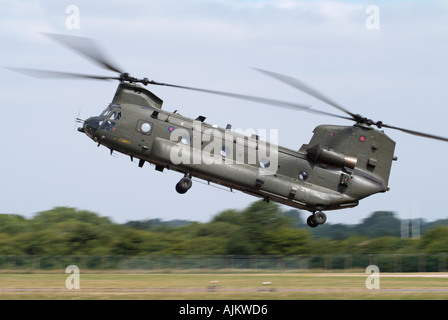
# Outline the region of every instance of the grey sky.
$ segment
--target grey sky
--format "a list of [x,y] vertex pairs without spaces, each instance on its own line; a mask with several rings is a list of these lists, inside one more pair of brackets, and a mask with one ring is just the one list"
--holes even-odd
[[[310,104],[316,109],[337,113],[337,110],[249,68],[256,67],[294,76],[314,87],[350,110],[389,124],[446,136],[448,65],[448,1],[442,1],[198,1],[164,0],[156,1],[4,1],[0,15],[0,56],[3,66],[37,68],[105,75],[111,74],[41,35],[42,31],[84,36],[96,39],[111,59],[133,75],[170,83],[260,96],[275,99]],[[123,155],[111,156],[106,148],[97,148],[94,142],[74,130],[76,117],[86,118],[100,113],[111,100],[117,86],[115,82],[67,80],[38,80],[2,68],[0,82],[2,101],[2,116],[0,120],[1,147],[0,212],[28,215],[57,206],[68,206],[94,211],[117,222],[153,218],[207,221],[219,211],[229,208],[242,209],[257,199],[239,192],[231,193],[194,181],[192,189],[185,195],[176,194],[174,186],[181,176],[174,172],[157,173],[151,165],[140,168]],[[376,195],[362,201],[357,208],[327,212],[328,222],[356,223],[376,210],[395,210],[403,218],[420,216],[428,220],[447,218],[447,213],[442,201],[446,196],[448,144],[386,130],[387,134],[397,142],[396,153],[398,161],[393,164],[388,193]],[[223,127],[230,122],[235,129],[279,129],[279,145],[295,149],[308,142],[316,125],[327,123],[351,125],[343,120],[171,88],[148,88],[164,100],[164,109],[192,117],[207,116],[206,121]],[[365,24],[368,5],[377,5],[380,15],[379,30],[369,30]],[[68,30],[66,25],[68,5],[79,7],[79,30]]]

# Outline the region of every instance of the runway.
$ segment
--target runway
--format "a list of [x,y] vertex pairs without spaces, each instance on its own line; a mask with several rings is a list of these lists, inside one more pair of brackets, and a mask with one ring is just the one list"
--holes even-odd
[[71,290],[63,288],[0,288],[0,292],[65,292],[99,292],[153,292],[157,293],[170,292],[246,292],[327,292],[375,292],[373,291],[382,292],[444,292],[448,293],[448,288],[443,288],[439,289],[435,288],[431,289],[418,288],[404,289],[389,289],[343,288],[274,288],[268,289],[248,288],[244,289],[238,288],[206,289],[196,288],[172,288],[166,289],[162,288],[158,289],[148,288],[97,288],[75,289]]
[[67,286],[68,275],[59,273],[43,274],[20,274],[14,273],[0,274],[0,299],[113,299],[193,299],[197,300],[212,299],[242,300],[247,299],[270,299],[275,300],[284,299],[289,300],[302,299],[344,300],[355,299],[359,300],[378,299],[448,299],[448,273],[381,273],[377,280],[377,286],[368,286],[371,282],[370,275],[361,273],[206,273],[202,274],[160,273],[131,273],[80,273],[79,288]]

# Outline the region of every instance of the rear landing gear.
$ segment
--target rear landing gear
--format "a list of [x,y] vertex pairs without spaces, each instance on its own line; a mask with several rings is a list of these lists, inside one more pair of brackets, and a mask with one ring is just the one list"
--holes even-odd
[[307,222],[308,226],[314,228],[321,224],[323,224],[325,223],[327,219],[326,214],[320,211],[314,213],[307,218]]
[[183,194],[187,192],[191,187],[192,185],[192,181],[190,177],[186,176],[185,176],[177,183],[175,188],[178,193]]

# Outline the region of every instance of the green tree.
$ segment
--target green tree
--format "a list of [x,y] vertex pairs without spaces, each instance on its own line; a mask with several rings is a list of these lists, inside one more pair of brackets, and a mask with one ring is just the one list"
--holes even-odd
[[19,215],[9,214],[0,214],[0,233],[15,234],[28,231],[31,229],[31,223],[23,217]]
[[241,225],[243,218],[241,212],[233,209],[229,209],[221,212],[216,215],[212,220],[212,222],[225,222],[237,225]]
[[423,252],[432,253],[448,253],[448,227],[437,227],[428,231],[422,238],[422,248]]
[[403,242],[399,237],[383,236],[385,237],[380,237],[367,240],[364,247],[365,253],[395,253],[399,251],[403,246]]
[[41,243],[39,235],[35,232],[26,231],[13,235],[1,234],[0,239],[0,254],[8,255],[31,254],[44,254],[44,249]]
[[215,237],[220,238],[218,237],[223,237],[228,239],[232,237],[241,230],[241,227],[232,223],[221,221],[213,222],[202,224],[199,227],[197,231],[196,236],[208,236]]
[[302,212],[296,209],[292,209],[285,212],[284,213],[284,217],[288,219],[289,221],[289,225],[293,228],[300,228],[307,227],[306,221],[305,223],[306,218],[306,216],[304,220],[303,217]]
[[111,254],[118,255],[130,255],[128,256],[138,255],[145,252],[145,248],[146,232],[139,230],[134,230],[130,228],[127,228],[121,232],[119,236],[115,237],[111,244],[111,248],[110,250]]
[[266,254],[281,255],[287,255],[304,254],[309,252],[309,246],[310,236],[308,232],[302,229],[295,229],[288,227],[283,226],[271,231],[265,233],[266,238],[264,239],[265,245],[264,251]]
[[80,211],[74,208],[62,207],[55,207],[53,209],[37,213],[33,218],[33,222],[39,226],[40,228],[53,225],[59,222],[62,222],[70,220],[74,220],[95,225],[110,225],[113,223],[106,217],[102,217],[93,212],[82,210]]
[[257,248],[255,248],[254,243],[251,242],[247,234],[242,227],[231,236],[228,240],[226,246],[226,254],[231,255],[251,255],[258,254]]
[[355,227],[351,225],[326,223],[323,225],[321,225],[317,228],[310,229],[314,239],[325,238],[337,240],[341,240],[346,239],[354,235],[355,231],[354,232]]
[[386,211],[378,211],[371,214],[370,216],[363,220],[361,224],[356,227],[356,232],[360,235],[366,236],[371,238],[375,238],[385,236],[392,236],[399,237],[401,232],[401,224],[400,220],[396,218],[394,212]]

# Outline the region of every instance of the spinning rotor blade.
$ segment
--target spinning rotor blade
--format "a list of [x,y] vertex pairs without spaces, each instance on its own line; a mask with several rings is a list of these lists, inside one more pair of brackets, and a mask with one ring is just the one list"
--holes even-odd
[[119,76],[103,76],[64,72],[19,68],[8,68],[8,69],[31,76],[41,78],[75,78],[101,80],[113,80],[126,81],[132,83],[138,83],[172,87],[214,94],[244,100],[283,107],[296,110],[301,110],[313,113],[354,121],[361,124],[374,125],[379,128],[384,127],[401,131],[410,134],[423,137],[445,141],[448,141],[448,138],[438,136],[384,124],[380,121],[376,122],[372,120],[351,112],[329,98],[308,86],[302,82],[292,77],[261,69],[255,68],[254,69],[278,80],[312,96],[319,100],[328,104],[350,116],[351,117],[341,116],[318,110],[314,110],[308,105],[293,103],[277,100],[232,93],[170,84],[157,82],[146,78],[140,79],[131,76],[127,73],[123,72],[118,66],[110,61],[95,44],[92,39],[81,37],[57,34],[43,33],[48,37],[56,41],[86,57],[103,68],[115,72],[119,73]]
[[147,85],[147,84],[171,87],[202,92],[224,96],[249,101],[292,109],[302,111],[306,111],[312,113],[330,116],[350,120],[350,118],[345,117],[318,110],[314,110],[308,105],[293,103],[277,100],[258,97],[240,94],[204,89],[189,87],[157,82],[151,80],[134,78],[124,74],[119,77],[104,76],[83,74],[76,73],[45,70],[24,68],[13,68],[7,67],[7,69],[29,76],[45,79],[82,79],[105,80],[117,80],[135,82],[139,82]]
[[9,69],[30,76],[49,79],[54,78],[73,78],[84,79],[107,80],[114,80],[127,81],[133,83],[141,83],[145,85],[151,84],[209,93],[260,103],[278,106],[291,109],[300,110],[304,110],[310,112],[346,119],[348,118],[317,110],[310,110],[311,106],[300,104],[287,102],[271,99],[256,97],[247,95],[224,92],[176,85],[153,81],[146,78],[140,79],[131,76],[127,73],[125,73],[105,56],[92,39],[82,37],[58,34],[46,33],[43,34],[55,41],[84,56],[105,69],[119,73],[119,77],[90,75],[66,72],[19,68],[7,68]]
[[244,100],[266,104],[270,104],[288,108],[292,109],[307,110],[312,106],[293,103],[286,102],[277,100],[258,97],[240,94],[218,91],[191,87],[162,83],[152,81],[148,84],[178,88],[182,89],[195,91],[208,93],[218,95],[230,97],[238,99]]
[[448,138],[443,137],[425,133],[407,129],[403,128],[401,128],[385,124],[380,125],[383,127],[384,127],[397,130],[410,134],[423,137],[439,140],[448,142]]
[[43,33],[47,36],[57,42],[75,51],[88,58],[100,66],[108,70],[116,72],[122,74],[123,71],[108,59],[94,42],[93,40],[88,38],[75,36],[57,34],[47,33]]
[[[345,119],[352,120],[358,123],[369,125],[374,125],[379,128],[385,127],[388,128],[401,131],[410,134],[422,137],[444,141],[448,142],[448,138],[443,137],[425,133],[408,129],[398,127],[386,124],[381,121],[374,121],[370,119],[363,117],[358,114],[354,114],[332,100],[298,80],[292,77],[277,73],[261,69],[255,68],[254,69],[276,79],[312,96],[336,108],[349,115],[352,118],[344,117],[339,117]],[[322,113],[320,110],[318,113]]]
[[57,78],[81,78],[85,79],[106,80],[120,80],[120,78],[118,77],[102,76],[82,74],[65,72],[52,71],[48,70],[31,69],[23,68],[10,68],[6,68],[20,73],[30,76],[38,78],[44,78],[48,79]]
[[358,115],[352,113],[343,107],[317,91],[295,78],[262,69],[254,68],[256,70],[276,79],[289,85],[314,97],[340,110],[349,115],[354,119],[358,119]]
[[156,81],[150,81],[148,84],[164,86],[178,88],[195,91],[202,92],[234,98],[242,100],[250,101],[264,104],[273,105],[286,108],[297,110],[305,111],[313,113],[325,115],[339,118],[348,119],[350,120],[350,118],[345,117],[317,110],[313,110],[310,105],[306,105],[302,104],[288,102],[272,99],[258,97],[247,95],[226,92],[213,90],[182,86],[164,83],[154,82]]

